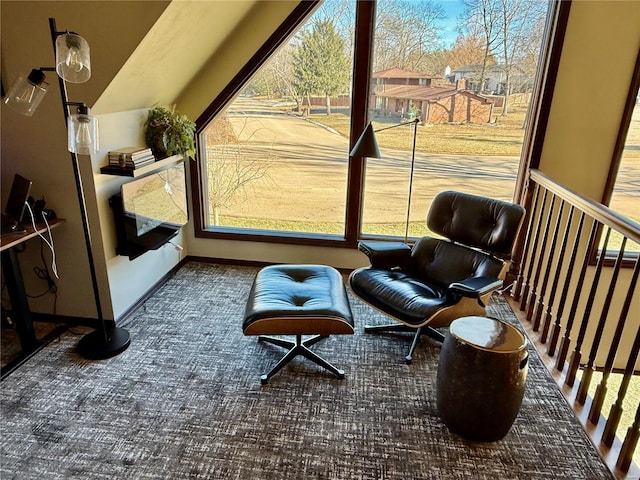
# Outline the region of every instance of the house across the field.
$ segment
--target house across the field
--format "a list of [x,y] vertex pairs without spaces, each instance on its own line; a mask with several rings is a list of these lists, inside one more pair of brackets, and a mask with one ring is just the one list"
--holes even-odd
[[373,73],[373,85],[370,104],[375,116],[397,116],[403,118],[414,118],[418,115],[423,123],[488,123],[491,119],[494,102],[466,89],[466,81],[462,80],[451,84],[435,82],[436,78],[427,74],[396,68]]

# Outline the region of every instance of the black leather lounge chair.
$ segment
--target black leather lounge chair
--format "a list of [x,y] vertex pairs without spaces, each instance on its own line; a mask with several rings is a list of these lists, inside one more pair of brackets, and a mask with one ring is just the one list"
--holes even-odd
[[427,225],[430,231],[446,238],[422,237],[412,247],[400,242],[360,242],[359,247],[369,258],[371,265],[354,270],[349,279],[352,290],[360,299],[399,322],[388,325],[365,326],[365,332],[416,331],[405,362],[410,363],[420,336],[424,334],[442,342],[444,335],[435,328],[448,326],[454,319],[465,316],[486,314],[485,307],[493,292],[501,288],[508,268],[510,254],[524,216],[524,210],[521,206],[507,202],[458,192],[448,191],[436,195],[427,216]]

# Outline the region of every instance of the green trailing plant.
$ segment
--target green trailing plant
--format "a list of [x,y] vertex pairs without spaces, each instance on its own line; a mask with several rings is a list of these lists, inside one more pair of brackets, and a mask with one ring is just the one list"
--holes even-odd
[[186,158],[195,156],[195,145],[194,140],[195,124],[185,115],[180,115],[163,107],[155,107],[149,110],[148,116],[145,122],[145,141],[147,146],[151,148],[156,158],[162,158],[174,155],[179,154]]

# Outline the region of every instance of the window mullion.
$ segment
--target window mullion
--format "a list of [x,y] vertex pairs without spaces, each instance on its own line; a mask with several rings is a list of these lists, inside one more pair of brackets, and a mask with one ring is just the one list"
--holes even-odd
[[[376,2],[357,2],[354,49],[350,137],[350,151],[354,143],[366,126],[368,121],[370,81],[372,65]],[[365,159],[361,157],[349,157],[346,217],[345,221],[346,227],[345,234],[347,243],[355,246],[359,237],[362,220],[362,192],[364,184]]]

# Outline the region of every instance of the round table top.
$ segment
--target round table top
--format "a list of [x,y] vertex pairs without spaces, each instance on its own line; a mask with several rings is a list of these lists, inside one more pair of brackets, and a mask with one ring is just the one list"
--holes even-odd
[[452,322],[449,330],[452,335],[460,341],[480,349],[501,353],[510,353],[517,352],[526,347],[527,341],[524,335],[514,326],[502,321],[488,317],[474,316],[470,316],[457,319]]

